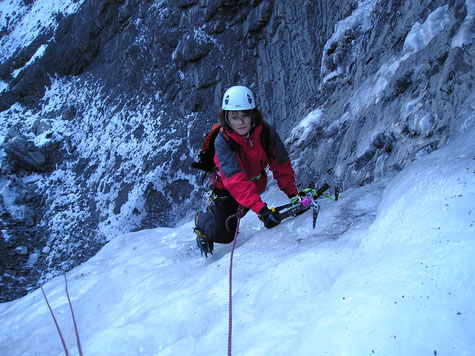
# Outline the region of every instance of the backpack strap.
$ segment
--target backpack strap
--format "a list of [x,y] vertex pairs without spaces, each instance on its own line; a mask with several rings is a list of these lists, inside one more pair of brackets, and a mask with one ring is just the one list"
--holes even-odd
[[209,134],[206,136],[203,142],[201,151],[204,151],[210,147],[210,143],[214,141],[219,132],[222,128],[220,123],[217,123],[212,126],[212,127]]
[[221,129],[221,123],[217,123],[212,126],[210,131],[205,138],[202,144],[201,150],[198,156],[198,162],[192,162],[190,167],[196,168],[202,170],[206,172],[210,172],[214,169],[214,164],[213,160],[215,155],[214,142]]
[[240,145],[233,139],[230,137],[224,127],[221,127],[219,131],[220,131],[226,142],[233,152],[239,153],[240,149]]

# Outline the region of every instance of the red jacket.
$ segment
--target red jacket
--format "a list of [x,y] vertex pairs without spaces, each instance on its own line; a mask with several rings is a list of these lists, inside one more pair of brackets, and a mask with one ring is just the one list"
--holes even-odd
[[234,151],[226,141],[222,132],[218,135],[215,141],[216,154],[214,160],[218,168],[219,177],[215,187],[229,191],[239,204],[258,213],[265,205],[260,196],[265,190],[267,183],[267,176],[265,169],[269,167],[278,183],[279,188],[290,197],[299,194],[295,182],[295,175],[287,151],[280,138],[273,127],[269,125],[270,135],[270,151],[273,157],[268,157],[262,145],[260,136],[262,125],[255,128],[247,137],[232,131],[227,132],[228,136],[234,140],[239,146],[238,152]]

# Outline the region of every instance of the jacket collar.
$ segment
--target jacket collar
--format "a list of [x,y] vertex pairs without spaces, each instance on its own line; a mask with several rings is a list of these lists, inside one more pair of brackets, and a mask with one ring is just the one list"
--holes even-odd
[[239,134],[236,132],[232,130],[227,131],[227,135],[230,137],[239,144],[242,145],[247,145],[248,141],[253,141],[253,142],[259,137],[262,130],[262,125],[259,125],[258,127],[252,128],[248,135],[244,136]]

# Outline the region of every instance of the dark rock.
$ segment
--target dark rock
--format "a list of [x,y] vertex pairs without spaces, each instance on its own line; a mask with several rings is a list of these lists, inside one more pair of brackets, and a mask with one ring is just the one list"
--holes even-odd
[[169,222],[163,225],[170,226],[171,222],[170,209],[171,203],[167,197],[161,192],[155,189],[152,184],[149,184],[145,192],[145,216],[143,220],[142,225],[146,228],[152,228],[156,227],[156,221],[161,220],[159,221]]
[[19,133],[3,144],[3,147],[7,154],[7,158],[16,168],[23,169],[27,171],[38,172],[45,172],[50,168],[46,161],[45,155],[22,135]]
[[17,82],[16,80],[13,82],[12,91],[19,102],[29,107],[34,106],[40,98],[44,95],[45,91],[45,87],[50,84],[49,79],[47,75],[41,67],[37,64],[33,64],[18,78],[22,78]]
[[187,64],[189,62],[196,61],[204,57],[209,53],[213,46],[213,44],[207,39],[206,34],[202,33],[194,33],[192,34],[186,34],[179,42],[173,54],[173,58],[175,61],[183,64]]
[[73,106],[67,106],[67,107],[63,109],[61,116],[62,119],[65,120],[70,121],[74,119],[76,117],[77,113],[77,109]]
[[27,255],[28,253],[28,248],[25,246],[19,246],[19,247],[15,249],[16,253],[22,255]]
[[43,134],[43,133],[48,131],[52,128],[52,124],[50,120],[44,119],[39,119],[37,120],[36,120],[32,127],[32,129],[33,133],[37,136]]
[[191,6],[198,4],[199,1],[197,0],[179,0],[177,1],[176,2],[177,6],[182,9],[185,9]]
[[12,106],[12,105],[18,101],[17,97],[13,91],[8,90],[3,92],[0,95],[0,112],[6,110]]

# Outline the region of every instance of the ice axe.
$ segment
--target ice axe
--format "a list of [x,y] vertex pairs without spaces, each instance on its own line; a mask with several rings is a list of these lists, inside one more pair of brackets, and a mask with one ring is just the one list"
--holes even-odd
[[281,221],[285,219],[290,217],[294,217],[300,215],[304,213],[310,209],[312,209],[313,213],[313,228],[316,228],[316,223],[320,209],[320,206],[317,201],[316,201],[318,197],[322,196],[326,190],[331,187],[326,183],[317,190],[312,188],[307,188],[303,190],[299,193],[299,199],[296,199],[290,203],[280,206],[271,209],[275,217]]

